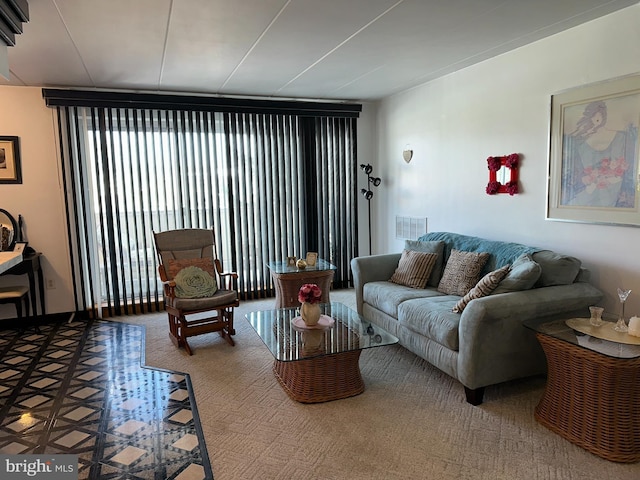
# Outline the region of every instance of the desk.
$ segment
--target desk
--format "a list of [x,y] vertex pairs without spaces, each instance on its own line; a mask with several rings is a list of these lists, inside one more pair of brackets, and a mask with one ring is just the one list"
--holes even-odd
[[271,272],[276,292],[276,308],[297,307],[301,304],[298,300],[298,294],[300,287],[304,284],[310,283],[317,284],[322,291],[321,303],[329,303],[329,293],[334,274],[337,267],[319,258],[315,266],[302,269],[296,267],[288,266],[286,262],[269,262],[267,265]]
[[[37,252],[31,253],[24,253],[20,262],[15,264],[4,271],[0,268],[0,275],[28,275],[31,300],[32,315],[36,316],[38,313],[37,306],[38,302],[36,296],[38,290],[40,303],[40,312],[43,316],[45,312],[44,280],[40,260],[41,253]],[[38,289],[36,290],[36,281],[35,282],[36,272],[38,277]]]
[[0,251],[0,275],[14,266],[19,264],[22,260],[22,253],[18,252],[8,251]]

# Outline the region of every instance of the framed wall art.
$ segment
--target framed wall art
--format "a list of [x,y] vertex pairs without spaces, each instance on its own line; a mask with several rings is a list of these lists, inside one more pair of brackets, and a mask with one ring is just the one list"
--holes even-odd
[[306,255],[306,260],[307,266],[313,267],[316,266],[317,261],[318,257],[318,253],[316,252],[308,252]]
[[20,157],[19,142],[19,137],[15,136],[0,136],[0,184],[22,184]]
[[552,96],[547,211],[547,219],[565,221],[640,226],[640,146],[638,140],[638,129],[640,122],[640,75],[634,75],[572,89]]

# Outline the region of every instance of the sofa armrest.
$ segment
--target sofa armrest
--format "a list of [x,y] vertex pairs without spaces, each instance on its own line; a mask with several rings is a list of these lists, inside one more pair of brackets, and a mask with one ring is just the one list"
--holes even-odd
[[359,314],[362,314],[363,296],[363,288],[365,283],[377,281],[385,281],[390,279],[397,267],[402,254],[394,253],[392,254],[387,254],[357,257],[351,260],[351,266],[356,297],[357,310]]
[[466,386],[473,389],[521,377],[524,371],[532,375],[543,372],[546,365],[545,358],[532,330],[523,325],[524,321],[542,323],[557,319],[579,316],[589,316],[588,306],[597,304],[602,299],[602,293],[590,284],[581,282],[568,285],[545,287],[523,291],[492,295],[473,300],[467,306],[461,315],[459,327],[459,338],[458,375],[461,382]]

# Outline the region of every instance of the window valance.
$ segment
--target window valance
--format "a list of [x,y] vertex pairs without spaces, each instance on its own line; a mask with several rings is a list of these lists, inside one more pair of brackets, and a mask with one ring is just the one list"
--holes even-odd
[[327,117],[358,118],[362,108],[362,104],[346,103],[333,103],[287,100],[275,100],[209,96],[175,95],[147,93],[73,90],[44,88],[42,91],[47,107],[54,107],[60,106],[69,107],[135,108],[140,109],[195,111],[290,115],[314,117]]

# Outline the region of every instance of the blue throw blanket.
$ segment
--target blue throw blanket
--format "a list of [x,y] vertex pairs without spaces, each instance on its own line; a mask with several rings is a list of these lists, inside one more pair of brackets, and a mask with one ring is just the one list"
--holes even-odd
[[525,253],[532,254],[542,249],[519,244],[507,242],[488,240],[482,238],[447,232],[432,232],[424,235],[417,239],[420,241],[445,241],[444,260],[448,259],[452,249],[473,252],[489,252],[490,256],[483,269],[482,275],[508,264],[512,264],[519,256]]

